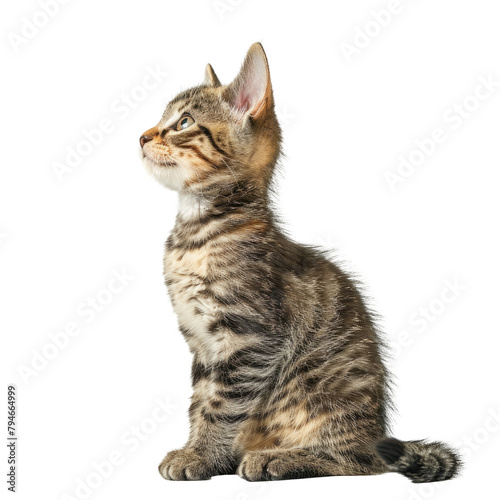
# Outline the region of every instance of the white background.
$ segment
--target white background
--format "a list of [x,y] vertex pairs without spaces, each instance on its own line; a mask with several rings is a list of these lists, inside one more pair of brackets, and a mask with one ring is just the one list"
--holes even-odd
[[[485,490],[495,496],[500,426],[498,387],[498,211],[500,86],[479,102],[472,97],[482,78],[500,82],[499,4],[494,0],[403,0],[384,27],[373,23],[373,14],[389,8],[389,0],[285,1],[244,0],[200,1],[70,1],[21,44],[22,28],[42,10],[35,0],[5,3],[1,17],[2,43],[2,154],[0,212],[0,291],[4,398],[8,382],[18,386],[18,498],[64,499],[85,497],[80,481],[92,483],[87,498],[174,498],[247,499],[288,498],[465,499]],[[401,476],[325,478],[252,485],[237,477],[218,477],[208,482],[176,483],[163,481],[156,468],[166,452],[184,444],[188,431],[190,354],[179,332],[162,280],[162,248],[176,214],[177,198],[145,173],[138,154],[140,134],[158,122],[165,104],[181,89],[201,82],[205,64],[210,61],[224,84],[235,76],[249,45],[261,40],[269,58],[278,111],[282,117],[285,153],[278,206],[294,239],[335,248],[337,256],[364,281],[394,354],[390,369],[396,374],[394,435],[402,439],[434,438],[461,447],[468,460],[462,478],[439,485],[415,486]],[[417,141],[431,137],[435,127],[445,130],[446,140],[392,191],[384,175],[397,170],[400,155],[409,158]],[[76,148],[106,118],[113,127],[81,162],[59,180],[53,164],[64,163],[68,147]],[[52,338],[72,321],[81,331],[54,354]],[[123,271],[132,278],[120,293],[105,292],[113,273]],[[168,73],[153,90],[138,89],[151,67]],[[96,474],[93,463],[108,461],[110,456],[122,458],[104,478]],[[91,318],[86,300],[96,296],[109,303]],[[371,35],[348,61],[341,44],[361,44],[366,27]],[[451,118],[464,100],[472,111],[459,123]],[[173,408],[166,419],[156,399],[169,400]],[[35,356],[37,371],[23,377],[19,370],[30,368]],[[432,320],[422,320],[420,307],[431,308]],[[119,104],[125,93],[138,97],[129,105]],[[142,442],[132,440],[132,431],[141,426]],[[460,290],[449,290],[449,282],[456,282]]]

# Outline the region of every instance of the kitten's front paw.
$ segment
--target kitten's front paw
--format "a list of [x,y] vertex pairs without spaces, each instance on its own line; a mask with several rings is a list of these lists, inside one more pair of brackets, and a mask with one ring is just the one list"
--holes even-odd
[[315,469],[313,463],[312,456],[303,450],[276,450],[256,450],[247,452],[244,456],[237,470],[237,474],[247,481],[261,481],[285,479],[292,479],[302,477],[310,477],[318,475],[327,475],[320,473],[321,468]]
[[184,480],[205,480],[210,479],[213,474],[212,468],[210,464],[192,449],[188,448],[175,450],[168,453],[159,466],[159,471],[164,479],[181,481]]
[[239,476],[248,481],[259,481],[270,480],[271,478],[267,467],[269,463],[273,458],[272,454],[267,451],[262,451],[259,450],[247,452],[244,456],[238,468],[237,473]]

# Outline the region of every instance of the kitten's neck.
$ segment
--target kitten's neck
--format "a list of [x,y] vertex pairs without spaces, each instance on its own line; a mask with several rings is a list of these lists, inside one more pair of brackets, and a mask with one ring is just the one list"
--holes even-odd
[[194,222],[200,222],[211,217],[216,217],[223,218],[235,213],[243,214],[247,213],[252,215],[254,218],[263,217],[268,218],[269,212],[269,207],[267,193],[263,193],[255,187],[238,184],[218,188],[216,192],[202,193],[179,192],[179,205],[177,218],[177,222],[182,224]]
[[180,192],[179,195],[178,216],[178,220],[187,222],[190,221],[194,221],[202,219],[210,209],[210,202],[204,197],[187,192]]

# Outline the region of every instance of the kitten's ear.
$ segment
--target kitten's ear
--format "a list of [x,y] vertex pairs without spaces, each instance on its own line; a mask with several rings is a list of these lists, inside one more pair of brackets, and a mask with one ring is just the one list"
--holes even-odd
[[221,83],[218,78],[215,72],[210,64],[207,64],[206,68],[205,69],[205,76],[204,83],[205,85],[214,86],[221,86]]
[[255,119],[262,117],[273,107],[273,99],[269,68],[267,58],[261,43],[254,43],[250,48],[247,54],[239,74],[236,78],[227,88],[224,93],[224,97],[233,107],[239,113],[244,114],[248,114]]

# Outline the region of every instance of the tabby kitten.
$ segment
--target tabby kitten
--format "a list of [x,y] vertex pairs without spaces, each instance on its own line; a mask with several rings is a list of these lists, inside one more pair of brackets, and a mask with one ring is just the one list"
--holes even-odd
[[222,85],[210,65],[206,67],[205,83],[179,94],[168,105],[158,125],[145,132],[140,139],[145,166],[159,182],[179,193],[179,210],[174,228],[167,241],[164,260],[165,280],[181,330],[193,355],[192,374],[193,395],[189,411],[190,433],[186,447],[168,453],[158,468],[163,478],[174,480],[202,480],[215,475],[236,473],[250,481],[336,475],[369,475],[392,471],[399,472],[417,483],[450,479],[456,475],[461,461],[452,449],[440,442],[400,441],[388,436],[386,411],[389,406],[387,375],[381,356],[381,344],[371,316],[354,282],[317,249],[292,242],[283,234],[271,209],[270,184],[280,152],[281,134],[275,111],[268,64],[262,45],[252,44],[238,77],[229,85]]

